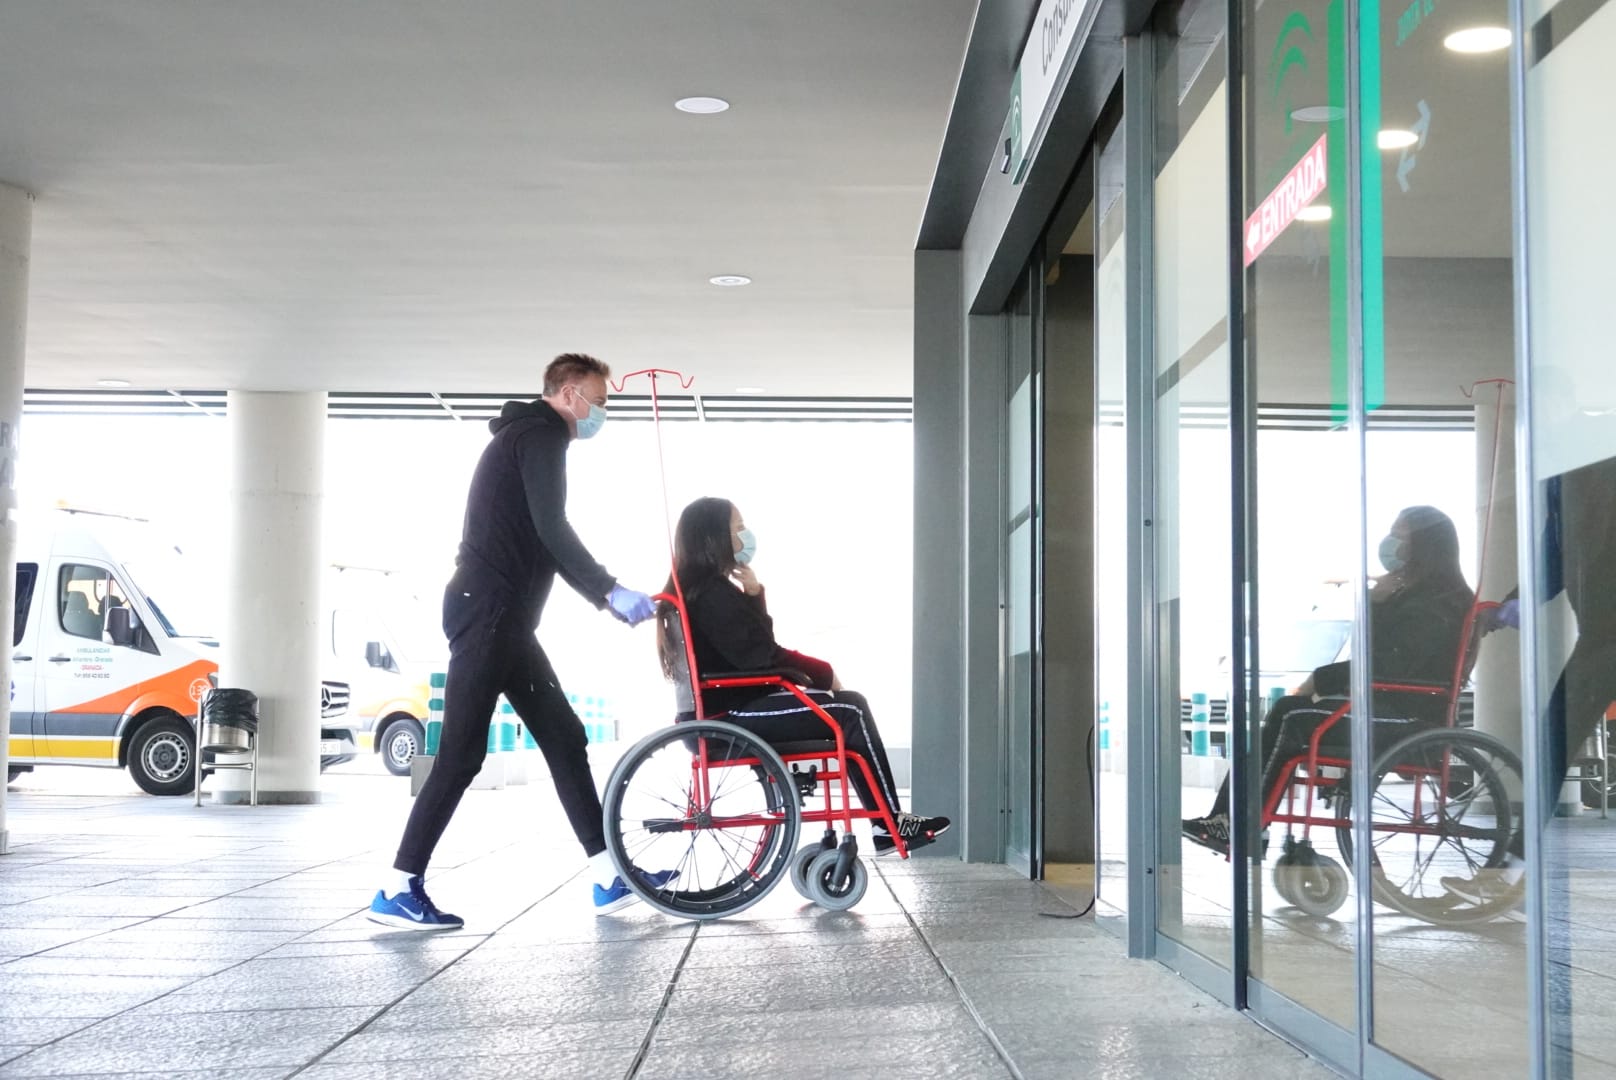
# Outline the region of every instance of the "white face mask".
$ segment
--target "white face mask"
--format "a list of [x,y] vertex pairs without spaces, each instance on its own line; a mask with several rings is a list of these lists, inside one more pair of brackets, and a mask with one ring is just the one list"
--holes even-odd
[[1404,544],[1398,537],[1389,534],[1381,541],[1378,554],[1381,562],[1387,571],[1395,573],[1406,565],[1406,560],[1404,556]]
[[588,401],[577,388],[573,387],[574,393],[587,407],[587,413],[581,419],[574,414],[574,418],[576,422],[576,434],[579,439],[589,439],[599,433],[607,418],[607,410],[603,407]]

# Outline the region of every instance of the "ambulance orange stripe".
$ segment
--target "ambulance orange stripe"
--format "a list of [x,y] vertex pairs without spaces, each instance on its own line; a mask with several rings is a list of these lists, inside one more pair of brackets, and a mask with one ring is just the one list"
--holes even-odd
[[199,659],[189,664],[93,700],[53,711],[68,714],[102,714],[125,715],[151,705],[160,704],[184,715],[194,714],[200,694],[208,688],[208,676],[217,670],[217,665],[211,661]]

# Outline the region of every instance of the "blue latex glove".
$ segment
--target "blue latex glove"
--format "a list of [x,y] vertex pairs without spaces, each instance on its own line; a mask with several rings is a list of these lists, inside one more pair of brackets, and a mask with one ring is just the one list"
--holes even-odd
[[1519,629],[1520,621],[1519,602],[1517,598],[1504,601],[1495,611],[1494,618],[1497,625]]
[[651,618],[655,612],[655,607],[650,597],[646,594],[617,585],[613,587],[607,599],[609,608],[615,617],[631,626]]

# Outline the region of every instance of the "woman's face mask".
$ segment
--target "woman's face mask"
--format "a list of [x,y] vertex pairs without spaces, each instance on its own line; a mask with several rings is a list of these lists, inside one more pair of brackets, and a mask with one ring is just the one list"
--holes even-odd
[[1382,564],[1388,572],[1397,572],[1406,565],[1405,548],[1404,542],[1395,535],[1388,534],[1380,543],[1378,555]]
[[749,529],[741,528],[736,535],[736,539],[740,542],[740,547],[735,554],[735,561],[742,566],[750,563],[755,554],[756,548],[756,542],[755,537]]

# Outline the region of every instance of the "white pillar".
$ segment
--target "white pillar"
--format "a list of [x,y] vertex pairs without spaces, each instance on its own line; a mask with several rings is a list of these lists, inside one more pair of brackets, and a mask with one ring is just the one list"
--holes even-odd
[[[14,604],[17,515],[15,471],[24,374],[24,349],[31,236],[31,196],[19,189],[0,183],[0,571],[0,610],[10,611]],[[7,694],[0,731],[0,773],[6,773],[9,762],[10,698]],[[5,790],[0,786],[0,856],[9,851]],[[11,649],[0,649],[0,685],[11,685]]]
[[[1476,514],[1478,543],[1485,537],[1488,544],[1477,592],[1482,600],[1500,601],[1517,587],[1516,466],[1514,430],[1516,417],[1514,387],[1505,384],[1501,398],[1491,386],[1478,387],[1475,408],[1476,452]],[[1472,676],[1476,729],[1499,739],[1519,756],[1522,752],[1521,673],[1521,635],[1504,630],[1483,639]],[[1512,791],[1512,799],[1520,800],[1522,792]]]
[[[228,400],[232,456],[227,601],[220,686],[248,689],[260,698],[258,799],[270,803],[310,803],[319,801],[319,752],[323,558],[322,554],[323,468],[326,394],[231,391]],[[245,803],[250,778],[243,772],[214,773],[212,783],[216,802]]]

